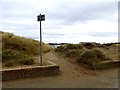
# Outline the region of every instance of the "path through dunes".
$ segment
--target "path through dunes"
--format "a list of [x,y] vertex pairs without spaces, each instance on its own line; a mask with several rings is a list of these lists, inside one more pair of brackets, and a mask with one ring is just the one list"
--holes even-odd
[[49,52],[44,55],[44,59],[45,58],[49,59],[60,66],[60,75],[54,76],[44,77],[30,78],[17,80],[9,81],[4,81],[3,84],[3,88],[35,88],[117,88],[118,86],[118,69],[116,68],[104,70],[94,70],[96,71],[89,70],[81,66],[76,66],[78,65],[73,64],[67,60],[68,59],[62,57],[60,54],[53,52]]

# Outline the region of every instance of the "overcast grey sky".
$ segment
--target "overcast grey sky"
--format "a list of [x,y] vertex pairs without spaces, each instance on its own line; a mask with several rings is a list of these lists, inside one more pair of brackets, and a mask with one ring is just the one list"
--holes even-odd
[[0,18],[1,22],[0,23],[0,30],[13,33],[19,35],[36,39],[38,40],[39,38],[39,22],[37,22],[37,16],[39,13],[47,15],[46,16],[46,20],[42,22],[42,26],[43,42],[58,42],[56,43],[65,42],[69,43],[90,42],[97,42],[102,43],[113,42],[117,42],[118,40],[118,0],[1,0],[0,3],[0,13],[1,11]]

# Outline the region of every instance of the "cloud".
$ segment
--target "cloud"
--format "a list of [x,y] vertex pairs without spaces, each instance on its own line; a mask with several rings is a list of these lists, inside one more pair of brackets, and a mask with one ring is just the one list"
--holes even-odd
[[116,32],[90,32],[87,34],[93,37],[117,37],[118,35],[118,33]]
[[113,2],[106,2],[102,3],[100,2],[98,3],[84,3],[83,5],[79,3],[80,4],[74,5],[74,4],[69,6],[69,4],[64,3],[56,5],[55,8],[57,8],[53,11],[49,11],[49,19],[58,20],[62,22],[62,23],[67,25],[72,24],[75,22],[82,22],[82,23],[86,21],[99,19],[108,20],[113,20],[113,18],[110,18],[114,15],[112,14],[117,14],[117,3]]
[[30,15],[31,11],[30,12],[31,9],[32,8],[24,3],[16,2],[6,1],[8,2],[1,1],[1,5],[0,3],[1,7],[2,15],[2,20],[9,19],[13,19],[26,18],[30,16],[31,14]]
[[[25,19],[31,19],[31,18],[36,20],[36,16],[38,13],[43,11],[46,15],[46,20],[51,20],[52,22],[57,21],[59,21],[58,24],[66,25],[73,24],[75,22],[82,22],[82,23],[89,20],[94,20],[100,18],[98,19],[111,20],[114,18],[110,18],[116,13],[117,15],[117,3],[115,2],[92,2],[94,3],[81,2],[78,0],[77,0],[73,2],[72,0],[68,1],[58,1],[53,0],[51,3],[51,5],[46,2],[50,2],[47,0],[41,2],[40,0],[39,2],[35,0],[33,3],[29,2],[24,3],[23,1],[15,2],[10,2],[12,1],[6,2],[2,2],[2,16],[3,20],[6,19],[14,20]],[[46,8],[49,7],[51,8]],[[42,4],[43,2],[43,6]]]
[[65,35],[65,34],[53,33],[43,33],[43,38],[61,38],[67,35]]
[[[109,37],[116,38],[117,35],[114,33],[117,33],[117,23],[118,15],[117,11],[118,7],[117,8],[118,3],[116,2],[119,0],[50,0],[2,0],[0,4],[0,10],[2,13],[0,16],[1,23],[0,28],[1,30],[12,32],[18,35],[24,36],[26,37],[39,38],[39,22],[37,22],[37,16],[40,12],[41,13],[46,15],[46,19],[42,24],[43,40],[45,40],[45,42],[72,42],[89,41],[93,40],[97,41],[96,38],[101,38],[105,36]],[[88,38],[90,39],[88,41],[87,37]],[[105,40],[108,41],[110,40]]]

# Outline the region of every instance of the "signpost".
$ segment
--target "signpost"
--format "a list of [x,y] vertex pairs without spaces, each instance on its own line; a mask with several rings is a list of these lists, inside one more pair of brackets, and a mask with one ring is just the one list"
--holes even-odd
[[41,21],[44,21],[45,19],[45,15],[41,15],[41,14],[37,16],[37,21],[40,21],[40,64],[42,67],[42,34],[41,25]]

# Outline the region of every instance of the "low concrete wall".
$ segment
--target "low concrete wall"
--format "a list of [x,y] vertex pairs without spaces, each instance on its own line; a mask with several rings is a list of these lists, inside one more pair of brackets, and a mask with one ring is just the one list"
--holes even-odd
[[106,69],[115,67],[119,67],[120,65],[120,60],[113,60],[115,61],[110,61],[102,62],[91,65],[89,66],[93,69],[99,70]]
[[8,69],[0,71],[1,73],[2,71],[2,79],[3,81],[8,80],[18,79],[25,78],[37,77],[44,76],[55,75],[59,74],[59,66],[49,61],[49,63],[52,65],[40,66],[27,67],[20,69],[22,68],[14,69]]

